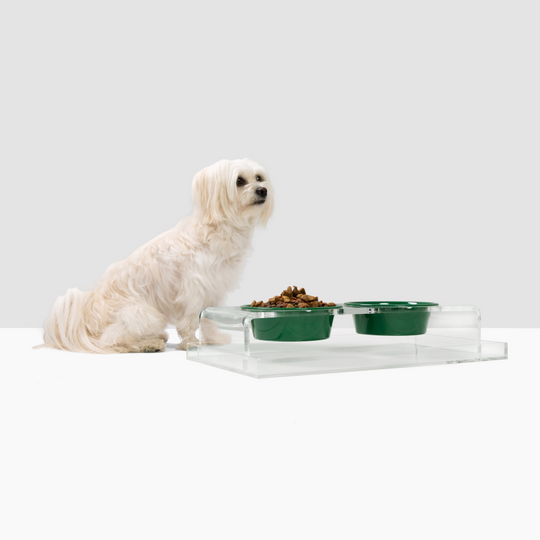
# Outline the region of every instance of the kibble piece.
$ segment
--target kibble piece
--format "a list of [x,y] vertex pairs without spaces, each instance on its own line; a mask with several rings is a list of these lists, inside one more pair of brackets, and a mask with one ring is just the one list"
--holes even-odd
[[325,307],[327,306],[332,307],[336,305],[334,302],[326,303],[319,300],[317,296],[307,295],[304,288],[299,289],[296,285],[292,287],[289,286],[279,295],[269,298],[267,302],[253,300],[250,307],[295,308],[308,308]]

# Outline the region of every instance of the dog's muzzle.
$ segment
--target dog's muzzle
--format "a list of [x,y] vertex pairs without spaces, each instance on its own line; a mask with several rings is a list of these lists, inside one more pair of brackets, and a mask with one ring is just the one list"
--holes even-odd
[[264,204],[267,196],[267,189],[263,187],[260,187],[256,189],[255,194],[262,198],[255,201],[253,204]]

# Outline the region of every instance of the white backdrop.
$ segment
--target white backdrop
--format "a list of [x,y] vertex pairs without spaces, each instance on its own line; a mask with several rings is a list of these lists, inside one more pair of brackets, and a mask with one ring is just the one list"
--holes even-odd
[[199,2],[195,3],[104,1],[82,2],[21,0],[0,7],[0,150],[2,263],[0,267],[0,327],[41,326],[55,298],[71,287],[91,289],[109,264],[124,257],[191,211],[190,184],[195,172],[221,158],[251,157],[266,166],[276,190],[276,211],[266,230],[258,232],[241,287],[228,297],[232,305],[268,298],[289,285],[299,285],[328,301],[405,299],[480,306],[485,327],[538,327],[538,198],[540,125],[539,4],[533,1],[379,2]]

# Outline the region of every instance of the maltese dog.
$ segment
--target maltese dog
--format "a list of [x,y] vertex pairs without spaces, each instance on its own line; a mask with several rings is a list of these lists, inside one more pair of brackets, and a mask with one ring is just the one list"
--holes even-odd
[[[192,183],[193,213],[170,230],[163,233],[141,247],[125,260],[112,264],[99,281],[94,290],[83,292],[73,287],[55,301],[44,329],[44,344],[40,346],[79,352],[104,353],[149,352],[164,351],[168,335],[165,330],[168,323],[174,324],[181,340],[178,349],[185,350],[192,342],[198,342],[195,332],[199,324],[199,313],[206,307],[220,305],[228,292],[237,287],[245,261],[251,250],[251,241],[255,226],[259,224],[265,226],[273,210],[273,191],[265,168],[246,158],[239,160],[221,160],[196,174]],[[219,333],[209,320],[201,326],[201,340],[206,343],[225,343],[230,337]]]

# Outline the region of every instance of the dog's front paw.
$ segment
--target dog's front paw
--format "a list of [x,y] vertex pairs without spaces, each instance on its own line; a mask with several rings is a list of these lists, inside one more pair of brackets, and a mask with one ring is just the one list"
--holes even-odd
[[199,340],[195,337],[194,337],[187,339],[183,339],[179,345],[177,346],[176,350],[180,350],[185,351],[191,348],[193,348],[199,345]]
[[225,333],[218,332],[214,332],[208,336],[204,336],[202,340],[202,344],[207,345],[225,345],[230,344],[232,339],[230,335]]

